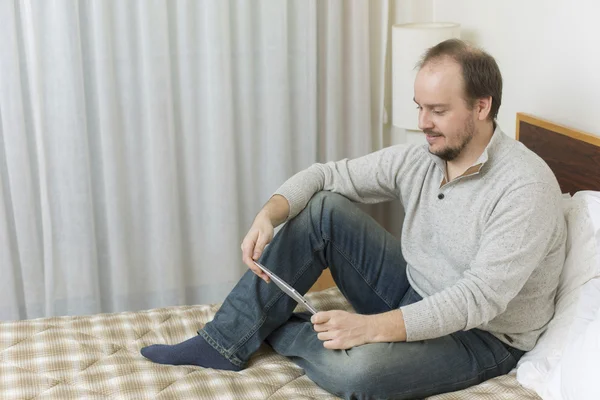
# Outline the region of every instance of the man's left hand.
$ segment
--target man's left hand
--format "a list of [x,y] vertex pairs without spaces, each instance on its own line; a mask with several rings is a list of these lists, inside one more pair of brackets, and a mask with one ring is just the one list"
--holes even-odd
[[311,321],[316,332],[318,332],[318,338],[323,341],[324,347],[328,349],[347,349],[364,344],[370,343],[369,316],[351,313],[339,310],[320,312],[312,316]]

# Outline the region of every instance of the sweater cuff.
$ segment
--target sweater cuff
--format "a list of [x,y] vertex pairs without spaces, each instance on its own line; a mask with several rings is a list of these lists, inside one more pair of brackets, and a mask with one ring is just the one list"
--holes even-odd
[[288,202],[289,208],[289,213],[287,217],[286,222],[290,220],[300,213],[304,208],[308,202],[308,199],[306,199],[303,190],[294,186],[289,185],[285,185],[276,190],[272,195],[280,195],[284,197]]
[[417,302],[400,308],[403,315],[406,332],[406,341],[411,342],[425,340],[440,337],[446,334],[436,322],[438,320],[431,307],[430,302],[425,299]]

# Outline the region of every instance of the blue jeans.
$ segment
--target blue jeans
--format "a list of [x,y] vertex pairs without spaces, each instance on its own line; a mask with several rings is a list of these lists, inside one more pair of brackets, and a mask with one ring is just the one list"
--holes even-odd
[[[499,375],[508,373],[524,353],[505,344],[489,333],[476,329],[461,331],[439,338],[416,342],[375,343],[359,346],[346,350],[329,350],[324,348],[305,313],[293,314],[296,303],[273,284],[267,284],[249,270],[230,293],[213,319],[199,332],[212,346],[233,363],[242,367],[265,340],[277,353],[287,356],[304,369],[308,377],[327,391],[348,399],[364,399],[379,398],[412,399],[463,389]],[[286,224],[265,250],[260,261],[302,293],[307,292],[328,265],[339,289],[359,314],[373,314],[385,312],[422,299],[411,287],[406,276],[406,262],[402,255],[400,242],[345,197],[328,192],[316,193],[302,213]]]

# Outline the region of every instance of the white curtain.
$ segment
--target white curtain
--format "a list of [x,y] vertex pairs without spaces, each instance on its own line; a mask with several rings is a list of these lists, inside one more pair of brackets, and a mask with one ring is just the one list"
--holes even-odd
[[239,246],[256,212],[285,179],[314,162],[363,155],[382,146],[384,140],[388,42],[390,6],[387,1],[265,0],[246,1],[94,0],[0,0],[0,281],[0,320],[71,314],[85,314],[221,301],[244,271]]

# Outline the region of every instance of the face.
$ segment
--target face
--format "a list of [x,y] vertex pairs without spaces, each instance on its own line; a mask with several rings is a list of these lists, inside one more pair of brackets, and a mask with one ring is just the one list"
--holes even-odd
[[425,65],[417,74],[414,87],[414,98],[419,110],[419,128],[425,133],[430,152],[447,161],[452,161],[464,153],[476,132],[476,123],[477,115],[473,108],[468,107],[463,95],[463,80],[460,66],[452,60],[440,60]]

